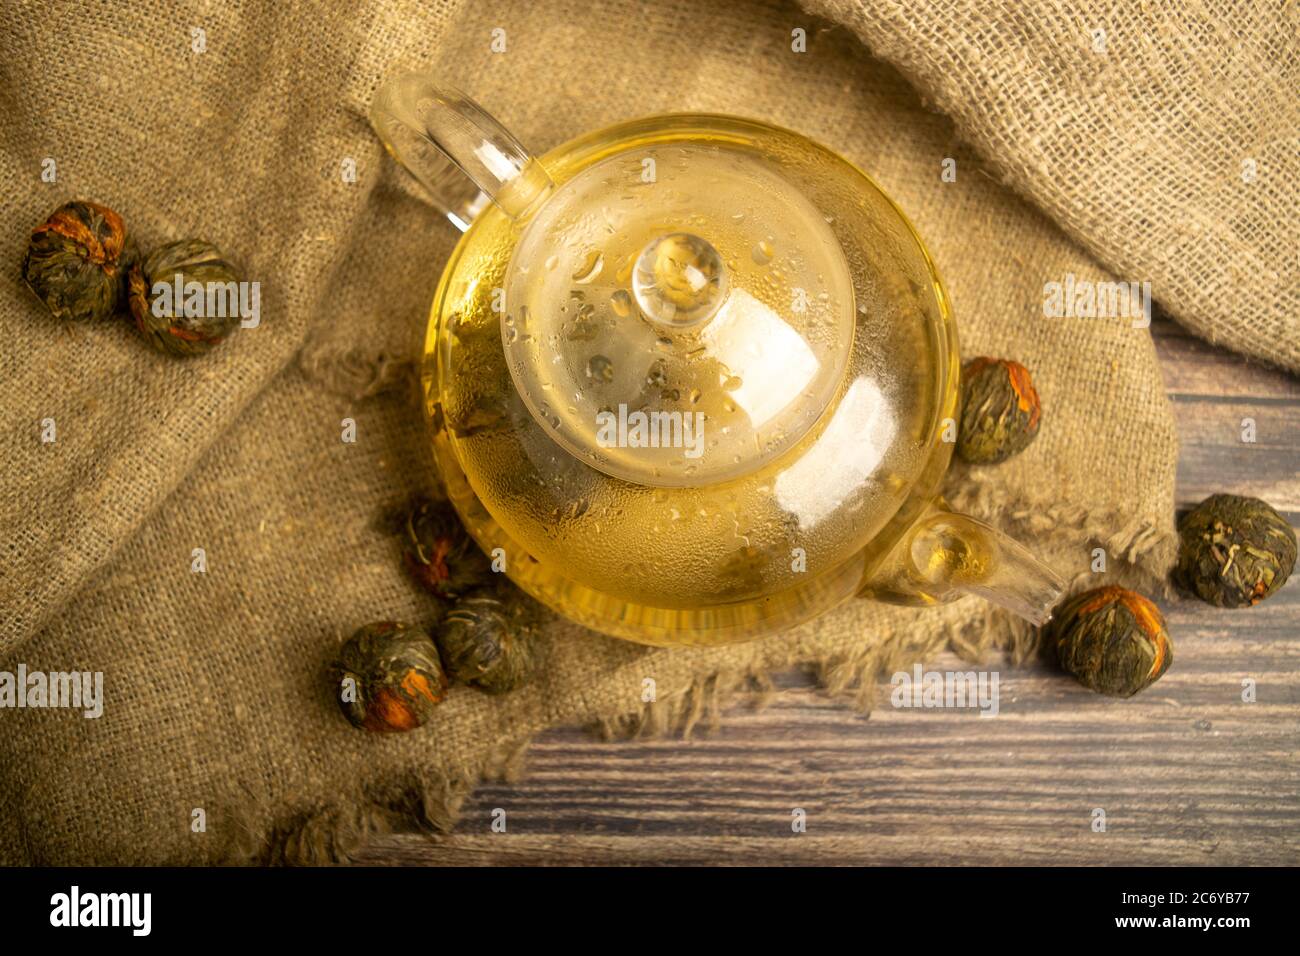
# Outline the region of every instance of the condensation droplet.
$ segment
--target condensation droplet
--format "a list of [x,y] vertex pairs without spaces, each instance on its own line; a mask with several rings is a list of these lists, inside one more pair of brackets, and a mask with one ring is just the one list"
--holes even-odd
[[600,273],[604,264],[602,254],[596,250],[592,250],[587,255],[580,266],[572,275],[573,280],[581,284],[587,284],[594,280]]
[[630,293],[623,289],[619,289],[612,294],[610,300],[611,307],[615,314],[621,317],[626,317],[630,315],[632,306],[632,299]]
[[770,242],[766,240],[760,240],[751,251],[751,256],[754,262],[759,265],[765,265],[769,263],[774,255],[774,250]]
[[613,361],[602,355],[593,355],[587,364],[586,373],[589,378],[597,382],[611,382],[614,375]]

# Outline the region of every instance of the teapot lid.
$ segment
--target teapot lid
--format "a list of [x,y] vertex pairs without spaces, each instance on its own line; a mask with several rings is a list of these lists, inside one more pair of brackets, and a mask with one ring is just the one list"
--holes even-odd
[[561,447],[601,472],[639,485],[677,487],[725,482],[759,468],[793,446],[822,417],[841,388],[853,343],[855,304],[849,262],[826,217],[778,167],[752,151],[677,140],[617,153],[578,172],[531,210],[506,273],[501,329],[509,373],[526,407]]

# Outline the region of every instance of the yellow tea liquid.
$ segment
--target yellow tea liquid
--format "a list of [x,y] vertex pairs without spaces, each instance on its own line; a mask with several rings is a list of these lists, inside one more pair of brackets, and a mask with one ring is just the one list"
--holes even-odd
[[[648,643],[715,643],[738,640],[805,621],[855,593],[874,555],[871,544],[920,486],[931,486],[949,459],[937,436],[940,418],[953,412],[943,363],[950,363],[947,308],[929,262],[896,208],[849,164],[798,136],[756,124],[710,117],[645,120],[580,140],[542,159],[557,187],[602,159],[617,174],[589,184],[576,208],[593,222],[563,221],[563,206],[542,229],[553,248],[528,250],[525,276],[547,270],[572,286],[572,316],[520,316],[501,295],[522,228],[491,206],[480,215],[453,254],[433,306],[422,375],[436,458],[449,494],[479,544],[502,560],[515,583],[568,617],[610,634]],[[672,378],[655,378],[654,341],[623,291],[646,234],[618,234],[619,210],[642,201],[621,171],[633,172],[655,158],[661,189],[708,190],[707,215],[667,201],[661,228],[701,235],[719,249],[733,283],[786,318],[791,286],[807,290],[811,311],[796,317],[810,342],[847,315],[847,355],[817,354],[819,363],[837,363],[829,391],[802,396],[817,414],[744,447],[744,415],[734,407],[735,384],[723,369],[716,386],[673,395]],[[643,378],[652,397],[683,410],[704,409],[711,439],[733,456],[723,477],[690,485],[682,455],[667,450],[644,483],[611,476],[647,467],[632,448],[609,448],[610,461],[598,468],[556,438],[567,427],[579,442],[605,387],[637,390]],[[779,223],[756,243],[743,222],[761,212],[763,196],[735,172],[755,160],[775,169],[805,195],[843,251],[847,302],[818,297],[838,279],[782,255],[812,224]],[[567,382],[589,382],[574,393],[524,401],[508,361],[521,381],[551,385],[544,363],[569,363]],[[512,347],[532,322],[559,339],[538,342],[526,360]],[[594,260],[582,237],[605,226],[601,282],[590,278]],[[668,184],[676,157],[688,156],[686,182]],[[786,385],[769,366],[764,391]],[[650,343],[612,355],[629,337]],[[720,176],[701,184],[698,169],[716,167]]]

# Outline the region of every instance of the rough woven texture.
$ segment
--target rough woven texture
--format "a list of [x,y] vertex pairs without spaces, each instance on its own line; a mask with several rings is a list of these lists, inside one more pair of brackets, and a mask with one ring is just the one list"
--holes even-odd
[[1127,281],[1150,281],[1154,298],[1192,330],[1218,344],[1294,371],[1300,368],[1300,8],[1287,0],[1035,0],[1031,4],[983,0],[807,0],[806,8],[850,25],[875,54],[892,62],[925,93],[928,102],[954,119],[958,133],[989,162],[990,171],[1040,207],[1086,249]]
[[[436,608],[406,580],[377,516],[434,479],[408,373],[436,278],[456,237],[377,145],[364,116],[380,76],[399,68],[431,67],[471,91],[537,152],[599,125],[655,111],[708,110],[753,115],[821,139],[873,174],[913,217],[945,275],[960,322],[964,353],[1010,356],[1033,368],[1045,411],[1041,435],[1023,455],[995,469],[953,469],[951,499],[1030,541],[1077,585],[1097,583],[1087,569],[1092,546],[1109,549],[1113,579],[1155,588],[1172,561],[1175,436],[1149,334],[1121,319],[1043,319],[1044,282],[1112,278],[1078,242],[1130,279],[1149,279],[1179,319],[1233,344],[1265,338],[1279,360],[1295,362],[1293,251],[1296,178],[1277,175],[1295,155],[1276,137],[1290,103],[1228,109],[1213,31],[1231,30],[1261,63],[1232,59],[1246,98],[1294,87],[1294,47],[1279,48],[1285,16],[1271,9],[1165,16],[1131,45],[1173,65],[1147,95],[1120,70],[1084,69],[1085,27],[1099,16],[1147,27],[1117,4],[1029,24],[1015,2],[829,5],[824,8],[905,68],[922,93],[850,33],[786,3],[498,4],[364,3],[349,15],[323,19],[316,4],[10,4],[0,25],[0,199],[9,227],[0,238],[0,401],[5,469],[0,487],[0,669],[103,670],[107,701],[98,721],[67,710],[0,711],[0,862],[84,863],[339,859],[365,833],[399,823],[449,827],[460,799],[483,775],[511,773],[530,734],[561,721],[594,723],[613,733],[690,728],[773,670],[801,663],[817,668],[828,689],[869,705],[877,675],[950,646],[973,657],[996,645],[1023,654],[1034,636],[971,600],[920,612],[857,602],[810,626],[737,648],[660,651],[618,642],[554,621],[536,683],[502,700],[457,687],[423,731],[383,740],[352,730],[337,712],[324,672],[340,640],[371,618],[431,619]],[[263,284],[263,323],[200,359],[180,363],[149,351],[125,323],[60,329],[20,283],[25,228],[74,195],[118,208],[146,245],[193,234],[217,242]],[[1250,122],[1262,173],[1249,192],[1221,166]],[[1059,75],[1078,71],[1126,95],[1106,103]],[[1038,170],[1055,140],[1077,145],[1079,154]],[[657,680],[659,704],[640,704],[643,678]],[[57,443],[39,443],[41,419],[57,420]],[[190,573],[193,548],[207,549],[208,573]],[[58,183],[39,180],[43,157],[57,160]],[[506,29],[507,53],[490,53],[493,27]],[[1053,214],[1059,225],[1002,185],[1002,178]],[[357,443],[339,440],[343,417],[356,419]],[[807,53],[790,50],[794,28],[807,30]],[[191,832],[192,809],[206,810],[207,832]],[[944,157],[957,160],[956,182],[939,178]],[[192,52],[192,27],[205,30],[207,52]],[[356,184],[339,176],[344,159],[356,160]],[[1197,225],[1201,245],[1170,238]],[[1188,144],[1211,144],[1215,168]],[[922,104],[938,101],[960,125]]]

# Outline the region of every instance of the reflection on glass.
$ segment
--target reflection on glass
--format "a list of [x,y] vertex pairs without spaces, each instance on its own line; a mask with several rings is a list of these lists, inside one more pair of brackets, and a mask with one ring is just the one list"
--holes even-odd
[[778,476],[773,487],[778,505],[797,517],[800,528],[810,530],[840,506],[877,468],[897,433],[894,417],[876,381],[863,376],[852,383],[821,436],[801,458]]
[[761,428],[798,398],[813,379],[820,364],[804,339],[769,307],[744,290],[734,290],[711,321],[698,333],[711,358],[719,361],[742,381],[730,394],[734,403],[747,413],[755,430]]

